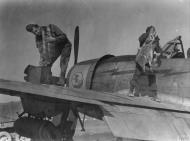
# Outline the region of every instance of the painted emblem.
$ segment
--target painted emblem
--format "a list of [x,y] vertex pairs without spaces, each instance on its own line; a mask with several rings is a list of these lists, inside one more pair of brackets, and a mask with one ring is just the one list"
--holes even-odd
[[79,72],[74,74],[73,73],[72,80],[71,81],[74,88],[81,88],[83,84],[83,76],[81,72]]

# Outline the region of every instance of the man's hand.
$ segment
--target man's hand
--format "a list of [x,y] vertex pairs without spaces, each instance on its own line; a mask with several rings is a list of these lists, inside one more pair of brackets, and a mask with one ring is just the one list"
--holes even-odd
[[56,40],[56,38],[52,37],[46,37],[45,41],[49,43],[55,42]]

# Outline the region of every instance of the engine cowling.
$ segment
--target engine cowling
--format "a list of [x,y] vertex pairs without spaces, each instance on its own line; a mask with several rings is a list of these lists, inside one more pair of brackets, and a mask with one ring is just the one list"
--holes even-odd
[[111,92],[115,92],[124,89],[128,89],[129,87],[129,80],[131,80],[133,74],[135,69],[135,64],[134,59],[135,61],[135,55],[120,56],[116,57],[112,55],[106,55],[102,57],[101,58],[87,61],[81,62],[73,66],[73,67],[68,74],[67,79],[68,77],[68,87],[74,88],[91,89],[97,91]]

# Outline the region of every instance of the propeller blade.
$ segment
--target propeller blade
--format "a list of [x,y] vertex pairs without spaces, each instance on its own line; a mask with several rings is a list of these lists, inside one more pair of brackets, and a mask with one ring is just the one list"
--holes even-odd
[[79,26],[76,26],[75,30],[74,41],[74,64],[76,64],[78,59],[78,55],[79,45]]

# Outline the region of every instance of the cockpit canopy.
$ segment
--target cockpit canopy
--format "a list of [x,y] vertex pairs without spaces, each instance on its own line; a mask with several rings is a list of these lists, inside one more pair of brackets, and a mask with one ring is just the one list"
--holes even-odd
[[162,48],[162,52],[161,54],[162,58],[185,58],[184,50],[183,45],[181,38],[181,36],[177,36],[177,37],[170,41],[165,44]]

